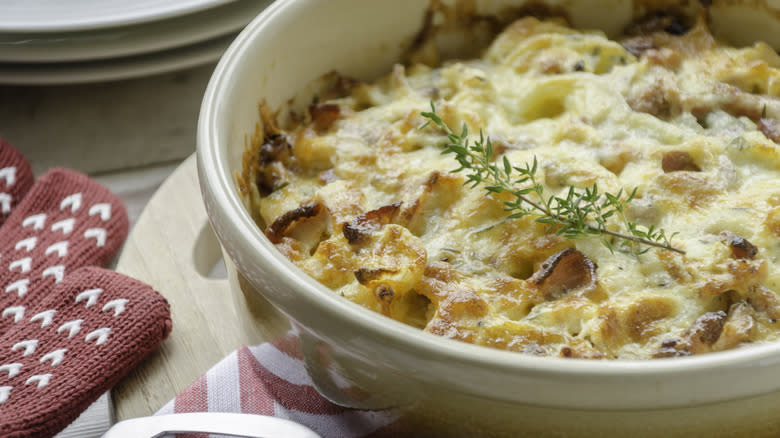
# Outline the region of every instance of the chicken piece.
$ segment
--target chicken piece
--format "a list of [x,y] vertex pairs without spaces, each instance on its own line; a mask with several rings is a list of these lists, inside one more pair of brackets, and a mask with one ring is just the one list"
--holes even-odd
[[443,262],[435,262],[426,268],[424,276],[418,286],[418,293],[427,297],[430,301],[434,312],[425,328],[426,331],[442,336],[467,342],[475,343],[481,316],[485,316],[488,311],[488,304],[477,292],[466,283],[462,281],[462,277],[448,264]]
[[354,259],[355,266],[354,275],[360,284],[372,290],[377,300],[381,303],[384,315],[392,316],[391,307],[393,303],[411,290],[424,274],[427,258],[427,254],[422,242],[405,228],[395,224],[388,224],[377,230],[365,235],[360,241]]
[[742,259],[753,260],[758,253],[758,249],[746,239],[729,231],[725,231],[721,233],[721,237],[723,238],[724,242],[728,244],[731,250],[732,257],[736,259]]

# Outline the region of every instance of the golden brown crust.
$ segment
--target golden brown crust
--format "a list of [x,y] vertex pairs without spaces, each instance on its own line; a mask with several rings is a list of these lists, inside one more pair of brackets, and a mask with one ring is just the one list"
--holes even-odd
[[295,209],[287,212],[278,218],[265,230],[265,234],[272,243],[279,243],[289,229],[296,224],[312,218],[320,214],[323,210],[322,204],[311,202],[302,205]]
[[401,202],[396,202],[370,211],[356,216],[351,222],[343,224],[342,231],[344,236],[350,244],[355,244],[366,238],[369,234],[394,221],[399,211],[402,204]]
[[[780,155],[777,119],[780,115],[780,56],[760,44],[737,50],[714,40],[702,16],[687,21],[674,14],[650,14],[635,24],[621,41],[611,41],[599,32],[570,29],[564,19],[541,20],[526,16],[497,31],[497,21],[478,19],[483,31],[498,34],[480,58],[441,63],[433,41],[444,27],[435,24],[433,13],[455,24],[473,10],[457,12],[442,5],[432,13],[409,58],[428,63],[400,65],[372,84],[331,72],[326,79],[329,87],[303,113],[292,116],[290,126],[280,126],[273,110],[260,104],[262,125],[250,140],[238,186],[272,243],[306,273],[339,294],[378,313],[441,336],[485,346],[536,355],[597,359],[671,357],[703,354],[780,338],[780,300],[774,290],[780,282],[780,247],[774,243],[780,235]],[[607,229],[621,229],[621,215],[646,231],[651,223],[664,227],[686,254],[652,248],[640,255],[630,255],[618,242],[602,237],[571,240],[530,216],[507,219],[506,203],[515,199],[511,193],[490,193],[466,183],[465,173],[451,172],[459,164],[440,154],[447,134],[435,126],[422,127],[432,99],[439,117],[459,134],[465,126],[473,143],[481,135],[492,139],[494,158],[520,166],[539,159],[537,179],[547,193],[564,197],[569,186],[579,189],[597,184],[602,191],[637,190],[630,206],[607,221]]]

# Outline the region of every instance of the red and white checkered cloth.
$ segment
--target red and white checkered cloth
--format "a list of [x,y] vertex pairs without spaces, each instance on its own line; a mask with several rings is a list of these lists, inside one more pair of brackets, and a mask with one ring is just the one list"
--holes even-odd
[[293,421],[305,425],[324,438],[367,438],[396,437],[403,432],[398,420],[399,415],[391,411],[367,411],[348,409],[332,404],[319,395],[312,385],[311,379],[305,370],[298,337],[294,330],[279,340],[255,346],[244,346],[233,352],[218,363],[189,387],[157,412],[157,415],[186,412],[221,412],[248,413],[273,416]]

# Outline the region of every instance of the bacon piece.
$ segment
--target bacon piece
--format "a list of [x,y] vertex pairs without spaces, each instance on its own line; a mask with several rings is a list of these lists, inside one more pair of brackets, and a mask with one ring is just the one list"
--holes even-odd
[[284,135],[280,134],[271,134],[264,137],[264,143],[259,147],[258,154],[258,158],[259,168],[255,179],[258,189],[262,195],[267,196],[279,187],[279,183],[284,180],[285,168],[284,164],[290,159],[292,148]]
[[543,294],[546,300],[555,300],[573,290],[594,288],[597,282],[596,265],[581,252],[573,248],[566,248],[550,257],[542,263],[541,268],[528,280],[530,284],[537,287]]
[[664,154],[662,158],[662,168],[665,173],[680,171],[701,171],[700,167],[695,162],[688,152],[682,151],[671,151]]
[[717,311],[715,312],[706,312],[697,318],[684,334],[682,339],[673,339],[665,340],[661,345],[658,351],[653,357],[657,358],[687,356],[694,354],[699,354],[706,353],[716,350],[712,347],[717,343],[721,336],[729,316],[725,311]]
[[670,339],[663,341],[657,353],[652,356],[655,358],[679,357],[686,356],[690,356],[692,353],[682,344],[680,340],[676,339]]
[[265,234],[271,242],[275,244],[280,242],[282,238],[290,227],[297,222],[318,216],[323,210],[323,204],[316,202],[308,202],[298,207],[283,214],[279,217],[265,230]]
[[265,136],[264,143],[260,146],[259,153],[259,160],[260,164],[265,165],[277,161],[283,161],[289,158],[291,146],[284,135],[280,134],[273,134]]
[[757,247],[750,243],[747,239],[728,231],[725,231],[720,234],[726,244],[727,243],[731,249],[732,257],[736,259],[746,259],[750,260],[754,259],[758,252]]
[[398,270],[394,270],[382,268],[376,269],[360,268],[354,271],[355,277],[360,284],[365,285],[371,282],[376,280],[384,275],[389,274],[393,274],[398,272]]
[[328,130],[333,123],[340,117],[340,107],[336,104],[316,104],[309,107],[309,112],[311,116],[313,125],[315,130],[320,133]]
[[357,243],[370,233],[392,222],[396,216],[401,206],[401,202],[396,202],[370,211],[358,216],[349,223],[345,223],[342,228],[343,234],[349,243],[353,244]]
[[712,346],[717,341],[720,336],[727,317],[726,311],[718,311],[716,312],[708,312],[698,317],[688,331],[688,335],[691,343],[694,348],[700,345]]
[[282,186],[290,177],[286,165],[292,161],[292,147],[287,138],[279,127],[276,119],[276,115],[268,106],[264,100],[259,107],[262,123],[252,137],[251,142],[252,146],[245,151],[242,158],[243,166],[243,171],[239,179],[239,188],[244,195],[248,195],[248,188],[250,184],[254,184],[262,196],[267,196]]

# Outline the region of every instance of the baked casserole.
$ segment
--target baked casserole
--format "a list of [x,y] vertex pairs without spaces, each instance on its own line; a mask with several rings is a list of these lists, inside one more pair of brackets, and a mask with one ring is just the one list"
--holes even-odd
[[[261,103],[262,127],[249,140],[238,185],[256,219],[276,248],[309,275],[342,296],[372,310],[434,334],[480,345],[537,355],[605,359],[642,359],[694,355],[778,340],[779,325],[780,185],[778,146],[780,135],[780,56],[764,42],[741,48],[726,46],[712,37],[703,18],[690,25],[660,13],[629,28],[624,36],[612,40],[600,32],[571,29],[563,19],[523,17],[502,30],[478,58],[439,62],[423,49],[372,84],[331,73],[328,88],[304,113],[294,114],[281,126],[279,115]],[[606,235],[570,236],[532,214],[508,216],[513,193],[490,191],[468,179],[451,154],[442,154],[449,140],[441,124],[429,123],[431,106],[441,122],[476,142],[489,138],[494,162],[530,169],[547,199],[583,193],[596,185],[602,193],[633,194],[621,214],[605,217],[604,229],[620,230],[620,215],[642,230],[666,230],[665,245],[640,247],[636,242],[617,244]]]

